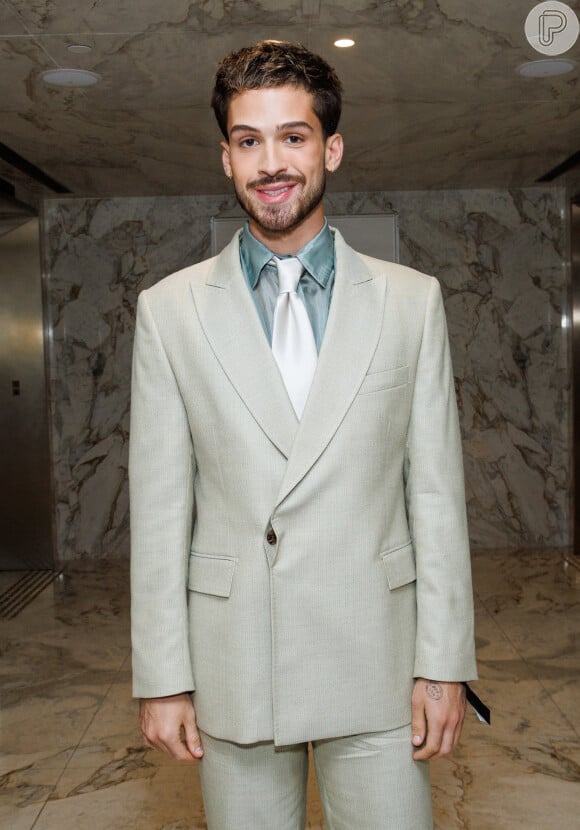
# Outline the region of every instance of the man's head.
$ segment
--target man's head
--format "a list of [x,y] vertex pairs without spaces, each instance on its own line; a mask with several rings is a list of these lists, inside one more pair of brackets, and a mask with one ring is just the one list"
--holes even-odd
[[335,72],[325,60],[299,44],[267,40],[229,54],[218,65],[211,104],[224,137],[228,141],[228,112],[231,99],[244,91],[287,86],[302,88],[312,95],[312,107],[321,124],[324,137],[329,137],[336,132],[341,113],[342,97],[342,85]]
[[343,151],[342,137],[335,132],[340,114],[340,81],[327,63],[298,44],[266,41],[227,56],[219,65],[212,103],[225,138],[221,143],[223,170],[232,181],[238,201],[247,214],[252,233],[275,253],[294,253],[317,234],[324,222],[323,198],[327,172],[334,172],[340,164]]

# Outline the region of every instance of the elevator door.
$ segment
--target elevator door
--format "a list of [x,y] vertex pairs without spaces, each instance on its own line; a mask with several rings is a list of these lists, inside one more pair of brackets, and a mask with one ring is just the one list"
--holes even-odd
[[38,220],[34,218],[0,237],[0,571],[49,569],[53,568],[53,547],[48,420],[45,374],[43,314]]

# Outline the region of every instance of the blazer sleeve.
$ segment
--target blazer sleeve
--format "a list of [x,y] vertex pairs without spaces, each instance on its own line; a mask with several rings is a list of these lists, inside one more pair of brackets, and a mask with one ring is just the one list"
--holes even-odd
[[466,681],[477,677],[474,643],[473,599],[460,432],[444,308],[438,282],[432,277],[427,299],[422,340],[416,372],[405,463],[407,509],[417,568],[417,634],[414,676],[443,681]]
[[194,690],[189,648],[187,603],[187,577],[194,505],[193,488],[195,461],[191,435],[183,401],[145,293],[139,296],[133,357],[129,467],[131,529],[131,621],[133,672],[133,692],[136,697],[158,697]]

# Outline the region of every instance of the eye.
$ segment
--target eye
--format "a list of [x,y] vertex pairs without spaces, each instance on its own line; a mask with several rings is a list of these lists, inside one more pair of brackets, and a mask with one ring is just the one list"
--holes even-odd
[[295,134],[293,134],[286,137],[286,141],[290,144],[292,145],[296,145],[301,144],[304,140],[302,136]]
[[240,141],[240,146],[243,148],[250,148],[256,146],[258,142],[256,138],[252,137],[248,137]]

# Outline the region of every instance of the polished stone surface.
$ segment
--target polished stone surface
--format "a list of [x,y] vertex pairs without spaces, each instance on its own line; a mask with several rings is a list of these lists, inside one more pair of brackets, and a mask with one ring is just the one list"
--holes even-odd
[[[320,4],[295,0],[176,0],[160,3],[153,0],[100,0],[85,4],[69,0],[0,0],[0,118],[4,143],[78,195],[92,196],[220,193],[224,185],[218,150],[220,135],[208,103],[215,65],[226,53],[265,38],[298,40],[321,54],[335,66],[346,90],[341,129],[347,142],[347,159],[330,183],[335,191],[528,186],[576,152],[580,122],[578,65],[567,75],[524,80],[516,71],[518,65],[543,57],[526,42],[523,23],[533,2],[442,0],[325,0]],[[95,87],[79,89],[47,87],[40,78],[42,71],[56,66],[92,70],[102,77]],[[334,40],[347,35],[357,40],[353,49],[335,49]],[[68,50],[74,43],[91,47],[82,54]],[[7,170],[8,181],[19,180],[14,170]],[[577,62],[578,43],[568,56]]]
[[[568,281],[565,262],[567,227],[564,189],[531,188],[523,190],[352,193],[328,194],[327,213],[353,215],[396,211],[399,215],[401,262],[438,277],[444,293],[464,443],[468,512],[472,542],[476,547],[568,545],[570,520],[569,390],[570,386]],[[50,200],[45,206],[43,221],[46,287],[51,332],[49,355],[53,472],[57,510],[57,549],[61,560],[126,554],[128,543],[127,447],[129,424],[130,363],[137,293],[173,271],[209,256],[211,218],[237,211],[234,197],[223,196],[80,200]]]
[[[127,565],[124,560],[70,563],[63,577],[46,590],[14,620],[0,622],[0,829],[18,830],[204,830],[205,824],[196,768],[178,764],[143,746],[138,729],[136,703],[131,700]],[[473,558],[476,605],[476,626],[480,679],[473,687],[492,708],[492,727],[485,727],[469,712],[461,745],[453,756],[432,764],[436,830],[574,830],[578,825],[580,794],[580,568],[565,565],[561,550],[520,550],[475,553]],[[307,828],[318,830],[324,828],[315,783],[311,775]]]

